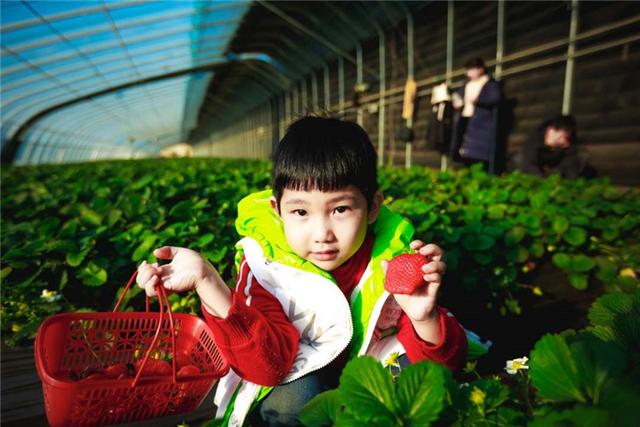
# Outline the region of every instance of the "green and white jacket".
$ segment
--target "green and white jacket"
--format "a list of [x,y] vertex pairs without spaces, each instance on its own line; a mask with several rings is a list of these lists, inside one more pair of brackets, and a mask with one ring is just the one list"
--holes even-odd
[[[280,218],[270,208],[271,189],[246,196],[239,204],[236,229],[243,238],[237,243],[236,264],[244,257],[258,283],[277,298],[288,318],[300,334],[299,348],[292,367],[282,383],[288,383],[329,364],[351,344],[351,356],[370,355],[384,361],[393,353],[404,354],[404,349],[394,333],[377,340],[373,339],[376,324],[385,308],[394,299],[384,289],[384,274],[380,263],[408,250],[415,229],[407,220],[383,206],[376,221],[372,226],[375,238],[370,261],[359,283],[347,300],[330,274],[295,254],[287,243]],[[265,387],[243,380],[231,369],[219,382],[214,402],[218,408],[216,418],[224,418],[223,425],[241,426],[253,405],[268,394],[272,387]],[[475,357],[486,352],[488,345],[480,343],[473,334],[468,333],[469,353]]]

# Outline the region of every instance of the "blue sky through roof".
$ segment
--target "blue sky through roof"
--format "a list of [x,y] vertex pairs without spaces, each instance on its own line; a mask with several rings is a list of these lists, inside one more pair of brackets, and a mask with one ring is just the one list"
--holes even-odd
[[[18,126],[38,112],[64,101],[78,98],[89,93],[199,65],[221,62],[227,46],[250,5],[249,1],[202,2],[188,1],[119,2],[87,1],[1,1],[2,40],[2,68],[0,72],[2,87],[2,146],[11,137]],[[53,123],[49,118],[38,121],[30,132],[29,144],[38,144],[38,136],[48,135],[48,140],[63,141],[61,126],[74,127],[74,120],[64,120],[65,116],[77,118],[84,108],[95,113],[103,101],[108,108],[124,111],[128,114],[110,114],[85,124],[84,136],[88,145],[94,140],[91,136],[110,129],[122,129],[109,133],[115,145],[121,144],[118,138],[129,138],[128,133],[136,133],[138,140],[166,142],[184,136],[185,130],[193,127],[212,72],[197,77],[188,75],[162,89],[156,82],[117,93],[118,103],[103,97],[65,108],[49,116],[55,117],[57,137],[51,138],[51,131],[37,131],[38,127]],[[140,118],[141,128],[122,118],[127,115]],[[78,134],[68,130],[77,140]]]

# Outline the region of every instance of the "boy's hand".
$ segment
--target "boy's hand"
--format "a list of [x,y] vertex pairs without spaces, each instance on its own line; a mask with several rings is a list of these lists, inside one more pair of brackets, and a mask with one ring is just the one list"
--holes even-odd
[[215,268],[199,253],[193,250],[180,247],[165,246],[155,250],[153,254],[159,259],[171,260],[170,263],[161,266],[157,263],[151,264],[144,262],[138,267],[137,285],[145,289],[148,296],[156,296],[155,286],[161,284],[168,290],[172,292],[182,292],[190,290],[196,290],[202,303],[209,312],[219,317],[226,317],[228,311],[231,304],[231,292],[219,275]]
[[[395,299],[410,319],[414,322],[422,322],[437,318],[437,295],[441,284],[442,276],[446,270],[446,265],[442,260],[443,253],[440,247],[434,244],[426,244],[418,239],[410,243],[410,247],[414,250],[427,258],[430,261],[422,267],[423,278],[427,284],[416,289],[413,294],[408,295],[400,294],[394,294]],[[386,274],[387,262],[383,260],[383,269]]]
[[138,269],[138,273],[137,282],[139,286],[144,288],[148,296],[156,296],[155,286],[161,282],[167,290],[178,293],[190,290],[197,289],[198,285],[207,277],[215,273],[215,268],[197,252],[190,249],[178,247],[165,246],[155,250],[154,254],[158,259],[173,260],[168,264],[159,266],[158,263],[150,264],[143,262]]

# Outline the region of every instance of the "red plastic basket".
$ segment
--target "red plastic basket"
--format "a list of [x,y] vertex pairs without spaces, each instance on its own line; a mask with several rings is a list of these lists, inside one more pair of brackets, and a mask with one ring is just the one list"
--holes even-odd
[[[35,342],[35,358],[38,374],[42,382],[46,414],[51,426],[90,426],[121,423],[193,411],[200,405],[217,380],[227,372],[228,366],[215,344],[210,330],[204,321],[192,315],[172,313],[163,286],[158,287],[159,313],[150,312],[147,298],[147,312],[117,312],[118,308],[135,278],[134,272],[113,312],[91,313],[68,313],[55,315],[45,320],[38,329]],[[131,370],[135,363],[135,377],[118,379],[76,378],[115,364],[126,364]],[[141,375],[151,357],[171,358],[171,373],[145,376]],[[200,373],[177,377],[177,366],[195,365]],[[167,308],[165,316],[163,305]]]

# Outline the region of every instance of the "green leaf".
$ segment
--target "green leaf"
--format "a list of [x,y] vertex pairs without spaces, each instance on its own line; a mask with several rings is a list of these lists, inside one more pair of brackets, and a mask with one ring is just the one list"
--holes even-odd
[[599,257],[595,259],[598,269],[596,273],[596,277],[607,284],[609,284],[614,281],[617,275],[618,269],[618,265],[614,262],[609,260],[605,257]]
[[63,271],[60,278],[58,287],[59,291],[62,291],[66,286],[68,282],[68,275],[67,270],[63,270]]
[[151,249],[157,240],[157,235],[153,234],[149,234],[144,237],[142,241],[138,247],[134,252],[132,256],[132,260],[137,262],[142,260],[146,258],[149,254]]
[[195,242],[195,246],[199,248],[203,248],[207,246],[210,242],[214,240],[215,237],[213,233],[208,233],[203,235]]
[[572,257],[571,262],[571,269],[576,272],[585,273],[589,271],[595,267],[595,262],[590,256],[579,254]]
[[640,290],[633,295],[619,293],[611,293],[603,295],[594,302],[590,308],[588,316],[590,321],[594,326],[590,331],[604,340],[615,342],[627,350],[628,353],[634,355],[640,355]]
[[598,408],[582,406],[578,406],[573,409],[549,413],[543,416],[536,416],[532,422],[527,425],[530,427],[600,427],[610,425],[610,414],[603,410]]
[[603,386],[599,406],[608,410],[610,417],[617,421],[616,425],[610,422],[600,425],[607,425],[630,426],[637,424],[637,412],[640,407],[640,393],[638,385],[638,381],[627,377],[618,377],[609,381]]
[[488,211],[488,217],[491,219],[503,219],[506,208],[506,205],[502,204],[495,204],[497,205],[493,205],[489,206]]
[[580,388],[580,373],[568,345],[562,336],[547,334],[536,343],[534,349],[531,353],[530,368],[530,376],[532,383],[538,390],[541,397],[554,401],[564,402],[569,401],[587,402],[587,400]]
[[557,266],[559,268],[565,271],[570,271],[571,267],[571,259],[569,255],[570,254],[562,253],[555,253],[552,258],[553,264]]
[[588,276],[585,274],[576,273],[572,273],[570,274],[569,275],[569,281],[571,285],[575,288],[579,290],[585,290],[588,286]]
[[585,230],[581,227],[571,226],[563,237],[565,241],[569,243],[574,246],[580,246],[585,242],[587,238],[587,234]]
[[537,192],[530,197],[530,203],[533,209],[537,210],[541,210],[547,206],[548,202],[548,194],[544,192]]
[[568,230],[569,226],[569,222],[566,217],[560,216],[554,218],[552,225],[553,230],[555,233],[560,235],[565,233]]
[[150,174],[145,174],[143,177],[132,183],[129,187],[129,189],[136,191],[145,187],[153,181],[156,177],[156,175],[154,174],[148,173]]
[[371,417],[378,415],[387,416],[393,419],[395,403],[393,385],[390,373],[382,367],[378,361],[371,357],[359,357],[350,361],[345,367],[340,378],[340,389],[344,404],[352,411],[356,413],[367,414]]
[[102,224],[102,216],[93,210],[84,205],[80,205],[79,208],[80,215],[80,219],[84,222],[91,225],[98,226]]
[[544,255],[545,251],[543,243],[540,241],[535,241],[529,246],[529,251],[532,257],[536,258],[540,258]]
[[443,365],[427,361],[423,361],[403,369],[398,378],[396,391],[398,412],[405,421],[402,425],[409,426],[428,426],[437,419],[445,404],[446,391],[445,387],[446,375],[450,373]]
[[616,315],[630,313],[632,308],[632,300],[629,295],[621,293],[608,293],[598,298],[591,306],[588,313],[588,318],[592,325],[613,326],[614,320]]
[[87,255],[91,250],[93,246],[90,246],[85,249],[78,252],[71,253],[67,253],[66,257],[66,261],[69,266],[73,267],[77,267],[82,264],[83,261]]
[[105,284],[107,280],[108,275],[106,270],[95,263],[92,260],[88,265],[81,269],[79,273],[79,277],[85,285],[93,287],[101,286]]
[[115,225],[122,216],[122,211],[118,209],[111,209],[108,214],[107,219],[107,227],[111,228]]
[[528,214],[521,212],[517,218],[518,222],[531,230],[537,230],[541,228],[541,222],[540,217]]
[[474,252],[473,255],[474,260],[479,264],[485,266],[490,264],[494,261],[495,255],[493,252],[489,251],[483,251],[481,252]]
[[619,228],[618,228],[614,226],[610,226],[602,231],[602,238],[607,241],[611,242],[618,238],[619,234]]
[[184,200],[175,204],[169,211],[169,215],[175,217],[186,218],[191,217],[192,212],[194,203],[190,200]]
[[528,197],[528,192],[523,189],[517,189],[512,193],[511,197],[511,201],[514,203],[519,204],[525,201]]
[[2,270],[0,272],[0,280],[4,280],[7,276],[8,277],[11,272],[12,272],[12,268],[9,266],[2,268]]
[[339,391],[337,390],[331,390],[318,394],[303,407],[299,415],[300,421],[306,426],[310,427],[333,426],[335,423],[342,406]]
[[621,374],[626,369],[627,359],[622,349],[618,346],[587,335],[577,336],[575,342],[570,343],[570,348],[580,375],[580,384],[589,397],[591,402],[596,405],[600,402],[603,387],[607,381]]
[[583,333],[575,336],[546,335],[536,343],[535,347],[531,354],[530,375],[533,384],[538,390],[541,397],[558,402],[577,402],[597,405],[601,399],[604,387],[607,383],[622,374],[626,368],[627,362],[625,354],[621,347],[615,344],[603,341],[591,335]]
[[467,249],[471,251],[480,251],[492,249],[495,245],[495,239],[489,235],[481,234],[468,234],[463,237],[463,246]]
[[520,246],[518,248],[516,261],[519,263],[523,263],[529,259],[529,251],[524,247]]
[[519,243],[523,239],[526,234],[526,229],[521,226],[515,226],[505,234],[505,243],[510,246],[513,246]]

